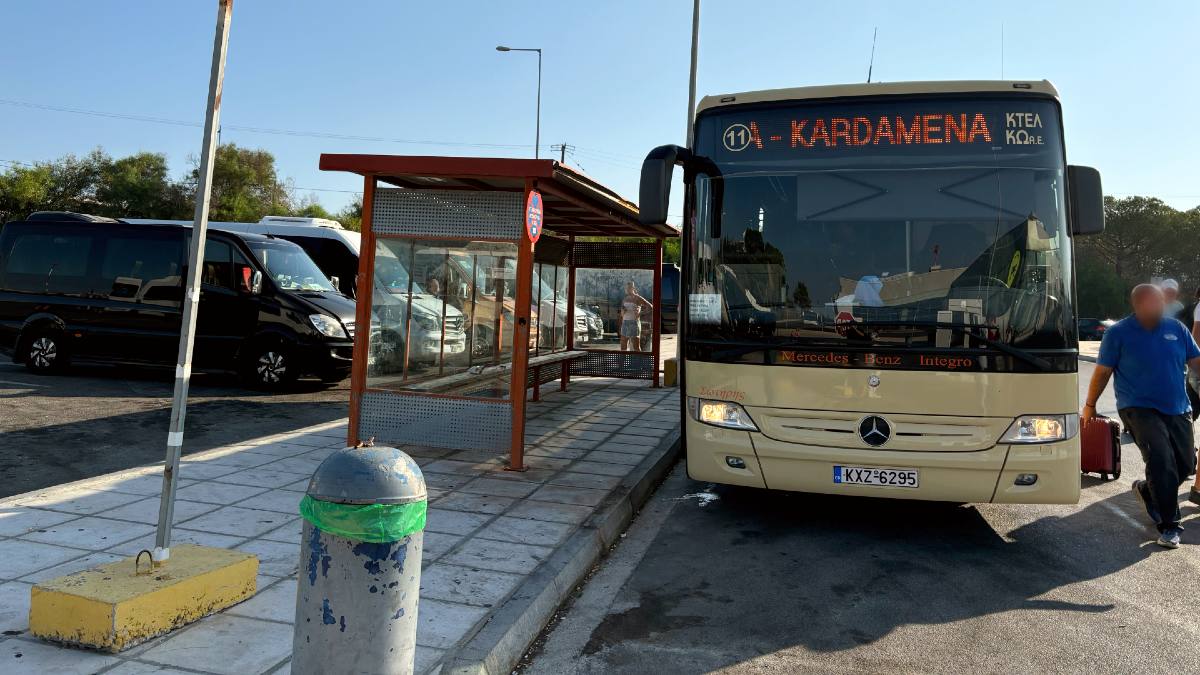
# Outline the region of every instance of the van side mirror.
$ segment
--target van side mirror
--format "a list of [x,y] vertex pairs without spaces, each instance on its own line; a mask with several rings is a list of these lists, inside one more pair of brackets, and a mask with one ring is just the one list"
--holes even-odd
[[340,292],[340,280],[338,276],[334,275],[329,277],[329,281],[334,288]]
[[247,265],[242,265],[240,272],[242,290],[247,293],[253,295],[257,295],[261,294],[263,277],[262,272]]
[[675,145],[665,145],[653,149],[643,161],[639,194],[639,222],[648,225],[658,225],[666,223],[669,205],[670,192],[674,166],[688,161],[692,155],[688,149]]
[[1067,187],[1069,198],[1069,212],[1071,232],[1075,235],[1089,235],[1103,232],[1105,223],[1104,200],[1100,174],[1095,168],[1075,165],[1069,165],[1067,169]]

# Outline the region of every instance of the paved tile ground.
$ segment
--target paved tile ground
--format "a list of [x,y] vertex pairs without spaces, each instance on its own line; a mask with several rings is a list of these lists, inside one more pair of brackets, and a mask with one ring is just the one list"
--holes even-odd
[[[310,474],[329,453],[344,446],[345,421],[187,456],[182,464],[173,541],[244,550],[261,558],[257,596],[219,614],[115,656],[45,644],[27,635],[30,587],[34,583],[118,559],[153,545],[162,467],[150,466],[0,500],[0,666],[7,675],[26,673],[234,673],[241,675],[289,673],[300,529],[297,507]],[[445,653],[469,639],[496,608],[575,531],[617,484],[662,443],[678,435],[677,390],[649,388],[645,382],[599,378],[574,379],[569,392],[549,392],[528,407],[526,473],[504,472],[505,454],[425,448],[408,449],[425,471],[431,505],[425,537],[417,655],[418,672],[437,671]]]

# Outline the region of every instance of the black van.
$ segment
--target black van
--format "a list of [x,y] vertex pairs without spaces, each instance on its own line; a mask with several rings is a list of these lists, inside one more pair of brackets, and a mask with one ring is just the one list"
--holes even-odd
[[[35,372],[55,372],[73,360],[162,365],[176,364],[191,227],[184,226],[36,219],[7,223],[0,232],[0,348]],[[193,361],[196,370],[236,370],[261,387],[282,388],[307,373],[331,382],[343,379],[351,369],[355,304],[338,292],[299,245],[266,236],[208,231]]]

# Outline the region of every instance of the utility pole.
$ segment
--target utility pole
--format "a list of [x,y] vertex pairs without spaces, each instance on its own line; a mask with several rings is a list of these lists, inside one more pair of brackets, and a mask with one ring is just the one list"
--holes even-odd
[[694,0],[692,23],[692,33],[690,67],[689,92],[685,143],[689,149],[693,147],[693,130],[696,100],[698,56],[699,27],[700,15],[700,0]]
[[575,146],[567,144],[563,143],[550,146],[552,151],[556,150],[560,150],[560,163],[565,163],[565,156],[568,152],[572,152],[575,150]]
[[216,140],[220,125],[220,110],[233,0],[218,0],[218,9],[198,182],[195,200],[196,204],[190,243],[189,261],[168,438],[155,548],[151,558],[160,564],[170,558],[171,531],[181,452],[183,443],[186,409],[201,281],[201,276],[208,220]]

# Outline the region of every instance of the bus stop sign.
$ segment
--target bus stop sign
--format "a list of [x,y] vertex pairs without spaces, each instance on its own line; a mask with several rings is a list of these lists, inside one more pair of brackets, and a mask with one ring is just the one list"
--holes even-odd
[[536,190],[530,190],[528,194],[526,207],[525,222],[526,227],[531,243],[536,243],[540,236],[543,225],[543,200],[541,194]]

